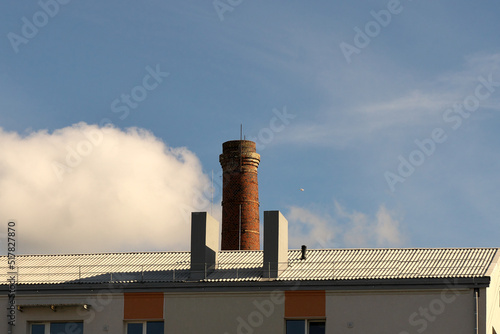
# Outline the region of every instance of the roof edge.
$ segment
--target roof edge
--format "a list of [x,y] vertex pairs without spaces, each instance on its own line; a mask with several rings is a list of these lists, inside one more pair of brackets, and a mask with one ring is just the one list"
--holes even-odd
[[486,276],[490,277],[495,269],[496,266],[499,261],[500,257],[500,252],[498,248],[497,250],[491,261],[489,266],[485,274],[485,276]]
[[[432,290],[485,288],[490,286],[490,277],[480,277],[478,278],[448,278],[400,279],[375,279],[327,281],[283,281],[279,280],[267,281],[227,282],[204,282],[198,281],[167,283],[126,283],[78,284],[57,284],[17,285],[18,294],[27,294],[31,293],[42,294],[50,292],[64,294],[69,292],[88,293],[90,288],[95,289],[105,287],[111,291],[116,287],[116,293],[122,293],[126,290],[130,291],[159,290],[163,292],[170,292],[201,291],[205,292],[216,291],[271,291],[278,289],[283,291],[300,289],[333,291],[380,290]],[[0,296],[8,293],[8,287],[0,286]]]
[[[402,247],[400,248],[331,248],[309,249],[307,251],[330,251],[334,250],[339,251],[372,251],[395,250],[468,250],[480,250],[478,249],[487,250],[496,250],[495,256],[491,264],[498,262],[500,255],[500,247],[434,247],[436,248],[428,247],[410,247],[406,248]],[[16,254],[16,257],[48,257],[71,256],[87,256],[110,255],[155,254],[181,254],[190,253],[190,251],[138,251],[134,252],[105,252],[89,253],[49,254],[51,253],[43,254]],[[263,252],[263,250],[217,250],[221,253],[240,253]],[[301,249],[288,249],[289,252],[301,251]],[[8,256],[6,255],[0,255],[0,259]]]

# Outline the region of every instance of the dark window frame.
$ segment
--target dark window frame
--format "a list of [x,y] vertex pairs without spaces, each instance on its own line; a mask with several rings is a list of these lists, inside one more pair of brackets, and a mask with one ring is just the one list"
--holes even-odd
[[164,328],[165,323],[164,320],[132,320],[130,321],[126,321],[125,324],[125,334],[129,334],[129,324],[141,324],[142,326],[142,333],[140,334],[157,334],[155,333],[150,333],[148,332],[149,328],[148,324],[150,324],[161,323],[162,327],[161,333],[159,334],[163,334],[164,332],[165,326]]
[[300,321],[304,322],[304,328],[302,329],[300,334],[310,334],[310,324],[313,323],[323,323],[325,326],[325,334],[326,332],[326,319],[322,318],[314,319],[316,318],[291,318],[289,319],[285,319],[285,334],[290,334],[292,333],[288,333],[288,321]]
[[[37,321],[29,323],[29,334],[33,334],[33,326],[44,326],[43,329],[44,334],[50,334],[51,332],[51,325],[54,324],[80,324],[81,326],[81,331],[79,332],[74,332],[74,331],[70,334],[83,334],[84,332],[84,322],[82,321],[76,321],[70,320],[72,321]],[[60,332],[59,330],[58,333]]]

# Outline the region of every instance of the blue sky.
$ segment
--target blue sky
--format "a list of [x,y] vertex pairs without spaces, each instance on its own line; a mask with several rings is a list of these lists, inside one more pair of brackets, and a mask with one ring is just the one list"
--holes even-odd
[[[167,250],[188,250],[187,215],[172,213],[180,206],[198,210],[205,209],[220,218],[220,166],[218,160],[222,142],[239,138],[242,123],[246,138],[257,141],[261,158],[259,173],[261,210],[281,210],[290,222],[290,247],[315,247],[499,247],[499,169],[500,49],[498,41],[500,5],[495,1],[438,1],[288,2],[239,0],[162,2],[40,0],[0,3],[0,136],[0,197],[1,221],[17,220],[20,253]],[[73,167],[64,159],[86,139],[93,144],[80,162],[76,157]],[[206,196],[213,170],[215,182],[214,205],[197,204],[193,198]],[[87,246],[75,245],[74,238],[80,235]],[[82,133],[93,133],[94,143]],[[107,230],[99,239],[99,229]],[[86,225],[93,232],[83,233]]]

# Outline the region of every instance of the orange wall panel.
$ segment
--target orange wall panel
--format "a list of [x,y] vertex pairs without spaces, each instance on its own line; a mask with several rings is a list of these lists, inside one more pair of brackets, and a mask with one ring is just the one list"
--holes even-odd
[[325,317],[326,298],[324,290],[308,290],[306,291],[285,291],[285,317],[295,318],[296,317],[304,318],[311,317]]
[[134,320],[159,319],[163,319],[164,315],[164,309],[163,311],[164,301],[164,293],[124,293],[124,320]]

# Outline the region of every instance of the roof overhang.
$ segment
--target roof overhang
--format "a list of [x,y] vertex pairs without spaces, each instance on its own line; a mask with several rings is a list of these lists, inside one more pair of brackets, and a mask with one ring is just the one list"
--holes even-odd
[[[16,294],[56,294],[79,293],[91,293],[106,289],[112,293],[132,292],[150,290],[167,292],[217,292],[256,291],[314,290],[348,291],[353,290],[430,290],[487,288],[490,283],[490,277],[473,277],[471,278],[442,278],[400,279],[336,280],[326,281],[322,280],[284,281],[277,280],[234,282],[213,282],[195,281],[160,283],[104,283],[82,284],[67,284],[17,285]],[[0,294],[8,295],[8,286],[1,286]]]

